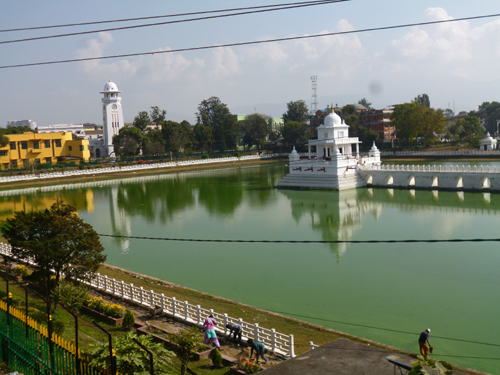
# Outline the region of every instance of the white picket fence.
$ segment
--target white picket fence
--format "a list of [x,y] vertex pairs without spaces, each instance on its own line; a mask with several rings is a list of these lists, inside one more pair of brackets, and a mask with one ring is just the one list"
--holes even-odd
[[207,159],[188,160],[176,162],[171,162],[144,164],[140,164],[125,166],[76,170],[72,170],[68,171],[21,175],[0,177],[0,183],[18,181],[26,181],[77,176],[93,175],[107,173],[114,173],[126,171],[133,171],[149,169],[167,168],[179,166],[192,165],[198,165],[220,163],[224,163],[236,161],[242,161],[256,159],[268,159],[280,157],[285,157],[289,154],[280,153],[282,154],[277,153],[273,154],[249,155],[238,157],[226,157]]
[[[95,289],[112,295],[120,298],[124,300],[128,300],[147,308],[161,307],[163,313],[185,322],[201,327],[208,316],[212,314],[219,324],[216,326],[215,330],[224,335],[228,334],[226,324],[236,323],[240,323],[242,327],[242,337],[245,339],[252,338],[253,340],[262,342],[267,348],[276,353],[291,357],[295,357],[294,346],[294,336],[276,332],[275,328],[269,329],[260,327],[258,323],[249,323],[237,318],[231,317],[224,313],[224,314],[200,307],[200,305],[193,305],[186,301],[179,301],[174,297],[168,297],[163,294],[158,294],[152,290],[148,290],[109,277],[98,274],[91,282],[86,284]],[[0,243],[0,254],[11,257],[11,245],[4,243]]]

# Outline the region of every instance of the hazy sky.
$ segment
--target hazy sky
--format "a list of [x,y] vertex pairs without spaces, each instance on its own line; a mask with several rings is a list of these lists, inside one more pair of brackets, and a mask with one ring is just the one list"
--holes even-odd
[[[8,120],[32,119],[40,125],[91,122],[102,124],[100,92],[110,78],[121,91],[125,122],[132,122],[137,113],[155,105],[166,110],[168,119],[176,121],[186,120],[194,124],[198,103],[212,96],[217,96],[236,114],[262,113],[281,118],[288,101],[304,99],[309,107],[311,100],[311,75],[318,75],[318,109],[332,103],[342,106],[366,97],[376,109],[409,101],[419,94],[428,93],[432,107],[471,111],[484,101],[500,101],[500,17],[477,20],[307,39],[283,42],[93,61],[18,68],[0,69],[0,126],[5,126]],[[370,28],[500,13],[500,2],[496,0],[353,0],[348,2],[295,9],[117,31],[113,31],[19,43],[0,44],[0,66],[6,65],[206,46]],[[101,1],[0,0],[0,28],[4,29],[160,15],[280,3],[285,1],[270,0]],[[163,21],[171,19],[164,19],[41,30],[0,33],[0,41]]]

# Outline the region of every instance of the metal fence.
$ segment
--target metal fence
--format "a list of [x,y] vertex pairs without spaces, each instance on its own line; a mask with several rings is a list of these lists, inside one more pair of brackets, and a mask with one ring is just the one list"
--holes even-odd
[[52,374],[81,375],[109,374],[109,371],[90,366],[85,359],[80,358],[80,352],[77,359],[76,346],[53,332],[49,337],[49,329],[10,305],[9,302],[0,301],[0,338],[1,342],[0,361],[5,363],[11,368],[26,375]]

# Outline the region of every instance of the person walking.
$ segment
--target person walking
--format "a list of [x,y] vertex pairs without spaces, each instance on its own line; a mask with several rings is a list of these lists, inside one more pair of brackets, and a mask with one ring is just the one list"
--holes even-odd
[[420,334],[419,341],[418,339],[419,344],[420,352],[423,356],[425,360],[428,360],[428,356],[430,352],[430,343],[429,338],[431,330],[432,329],[428,328]]
[[219,342],[216,334],[214,328],[217,323],[212,314],[210,314],[210,316],[206,318],[206,319],[203,325],[206,329],[204,337],[204,345],[208,345],[211,340],[214,343],[216,347],[220,349],[220,344]]
[[258,341],[255,341],[251,339],[250,338],[247,342],[251,349],[250,359],[251,359],[254,351],[255,349],[256,356],[256,360],[258,363],[259,359],[259,355],[267,364],[267,359],[265,355],[264,356],[265,348],[265,347],[263,343]]
[[230,337],[232,333],[233,335],[234,340],[237,340],[238,343],[241,343],[242,335],[242,327],[240,323],[238,321],[237,323],[227,324],[226,327],[229,331],[228,337]]

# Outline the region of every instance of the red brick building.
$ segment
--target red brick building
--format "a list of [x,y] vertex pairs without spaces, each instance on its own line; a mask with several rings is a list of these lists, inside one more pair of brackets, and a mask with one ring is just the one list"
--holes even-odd
[[396,131],[395,126],[391,122],[391,116],[394,110],[390,109],[376,110],[372,109],[358,113],[359,119],[358,126],[362,126],[375,131],[378,135],[378,142],[390,142],[394,139],[396,139]]

